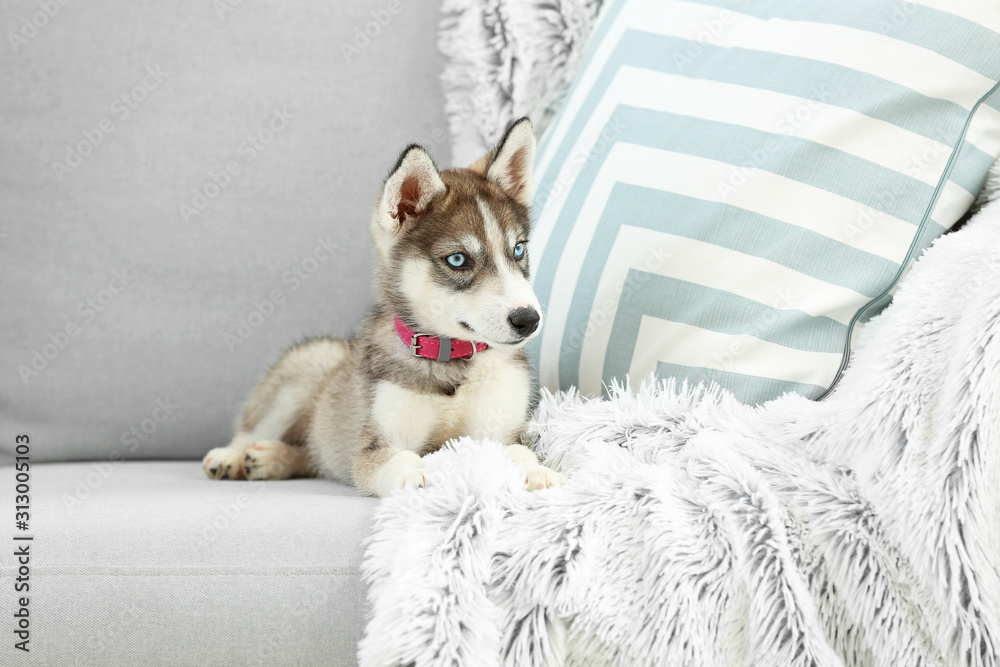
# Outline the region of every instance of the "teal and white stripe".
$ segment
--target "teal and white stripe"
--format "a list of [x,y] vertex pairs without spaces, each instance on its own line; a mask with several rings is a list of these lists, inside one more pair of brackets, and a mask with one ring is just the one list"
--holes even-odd
[[615,0],[606,6],[565,106],[541,141],[536,169],[535,289],[546,308],[546,322],[536,352],[541,384],[554,389],[577,385],[583,393],[598,394],[613,377],[659,375],[718,381],[749,402],[763,401],[790,390],[817,398],[838,377],[854,325],[892,286],[915,255],[966,212],[1000,151],[1000,33],[1000,4],[988,2],[836,2]]

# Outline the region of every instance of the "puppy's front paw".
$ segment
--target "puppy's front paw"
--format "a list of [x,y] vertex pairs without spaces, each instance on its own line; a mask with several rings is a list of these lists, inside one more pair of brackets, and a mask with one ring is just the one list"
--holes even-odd
[[209,478],[218,480],[235,479],[243,479],[244,475],[243,465],[244,451],[229,447],[221,447],[210,450],[203,460],[203,469]]
[[562,485],[566,483],[566,479],[564,475],[539,464],[536,464],[527,468],[526,477],[527,489],[530,491]]
[[295,459],[298,454],[289,446],[280,441],[270,440],[262,440],[254,443],[245,450],[242,464],[246,479],[251,480],[282,480],[291,477],[295,469]]
[[408,487],[419,488],[426,486],[427,482],[427,472],[425,468],[421,467],[421,469],[410,470],[402,474],[395,482],[395,488],[400,490]]
[[409,451],[399,451],[388,460],[379,472],[376,487],[377,492],[380,497],[386,497],[394,491],[410,487],[419,488],[427,485],[428,475],[425,464],[417,454]]

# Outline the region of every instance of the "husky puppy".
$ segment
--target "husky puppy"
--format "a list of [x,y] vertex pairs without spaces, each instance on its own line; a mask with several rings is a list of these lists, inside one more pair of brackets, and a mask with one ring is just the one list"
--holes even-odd
[[384,496],[406,486],[423,486],[428,480],[421,456],[460,436],[492,439],[507,445],[506,454],[523,469],[528,490],[563,484],[563,476],[541,465],[525,445],[530,393],[529,367],[522,346],[538,332],[543,315],[529,281],[529,221],[535,141],[530,120],[524,118],[512,124],[496,148],[467,169],[438,170],[426,150],[414,144],[405,150],[386,180],[374,206],[370,224],[375,254],[374,308],[352,340],[312,339],[290,348],[280,358],[246,404],[231,444],[209,451],[202,464],[209,478],[267,480],[317,476],[354,484],[365,495]]

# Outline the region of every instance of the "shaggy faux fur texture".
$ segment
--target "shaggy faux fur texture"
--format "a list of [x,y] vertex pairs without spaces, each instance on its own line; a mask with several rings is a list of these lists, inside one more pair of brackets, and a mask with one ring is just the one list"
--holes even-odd
[[820,403],[790,395],[749,409],[716,388],[678,386],[671,382],[644,385],[634,393],[617,387],[609,400],[586,401],[573,394],[544,395],[536,417],[537,449],[547,464],[568,474],[567,486],[529,494],[497,443],[464,440],[425,458],[433,474],[430,487],[402,492],[382,502],[364,566],[374,610],[358,654],[364,666],[697,665],[1000,666],[1000,265],[1000,203],[992,203],[959,232],[937,239],[905,279],[889,308],[867,326],[837,391]]
[[447,58],[442,77],[446,112],[452,137],[452,165],[469,165],[495,145],[512,121],[526,115],[531,117],[536,131],[540,135],[557,109],[570,84],[603,0],[444,0],[444,15],[439,34],[439,48]]

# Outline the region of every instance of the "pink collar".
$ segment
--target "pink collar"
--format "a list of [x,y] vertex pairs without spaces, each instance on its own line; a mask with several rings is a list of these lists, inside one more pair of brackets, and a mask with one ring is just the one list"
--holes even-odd
[[445,337],[438,337],[427,334],[414,332],[397,315],[394,319],[395,329],[401,340],[408,346],[415,356],[441,361],[470,358],[478,352],[484,351],[488,347],[486,343],[474,343],[470,341],[452,339]]

